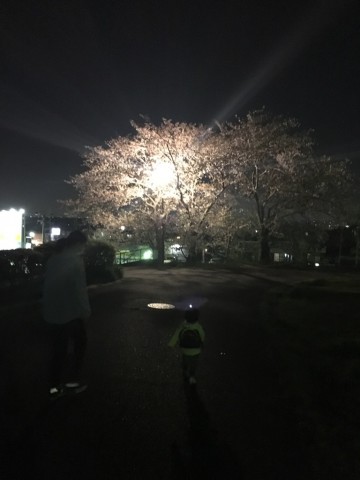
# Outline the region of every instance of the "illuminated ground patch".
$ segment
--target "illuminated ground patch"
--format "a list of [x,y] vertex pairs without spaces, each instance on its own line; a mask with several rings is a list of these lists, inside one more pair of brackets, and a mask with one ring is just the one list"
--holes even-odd
[[175,307],[174,305],[165,303],[149,303],[147,306],[150,308],[155,309],[166,310],[170,309],[174,309]]

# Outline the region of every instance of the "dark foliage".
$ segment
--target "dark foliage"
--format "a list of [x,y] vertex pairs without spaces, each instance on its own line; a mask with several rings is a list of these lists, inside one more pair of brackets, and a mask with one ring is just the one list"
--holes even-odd
[[22,249],[18,249],[14,250],[8,250],[0,251],[0,283],[13,285],[38,276],[42,274],[44,270],[44,256],[39,252],[34,250]]
[[113,246],[105,242],[99,241],[92,241],[87,244],[85,252],[85,261],[87,278],[88,284],[102,283],[106,283],[114,281],[122,277],[122,269],[118,266],[114,265],[115,257],[115,250]]
[[[0,286],[6,286],[20,285],[25,282],[43,277],[48,259],[58,250],[57,242],[49,242],[32,250],[28,249],[6,250],[0,252]],[[85,261],[88,284],[101,283],[107,283],[122,278],[122,271],[121,267],[114,265],[115,253],[115,248],[104,242],[93,241],[86,244],[85,257]]]

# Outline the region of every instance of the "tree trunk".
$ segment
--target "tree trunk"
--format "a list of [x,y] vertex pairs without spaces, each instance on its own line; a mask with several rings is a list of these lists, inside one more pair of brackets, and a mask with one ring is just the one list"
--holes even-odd
[[338,265],[340,266],[342,262],[342,256],[343,238],[343,231],[344,231],[343,227],[341,227],[340,234],[339,244],[338,255]]
[[355,260],[355,266],[358,267],[359,265],[359,259],[360,241],[360,231],[359,227],[356,227],[356,243]]
[[164,264],[165,256],[165,225],[161,224],[159,228],[157,228],[156,233],[156,247],[158,252],[158,256],[157,261],[158,267],[162,268]]
[[197,254],[197,233],[194,232],[189,239],[188,255],[187,259],[187,263],[193,264],[196,260]]
[[261,229],[260,238],[260,263],[265,264],[266,264],[270,262],[270,252],[269,237],[269,233],[268,229],[264,228]]

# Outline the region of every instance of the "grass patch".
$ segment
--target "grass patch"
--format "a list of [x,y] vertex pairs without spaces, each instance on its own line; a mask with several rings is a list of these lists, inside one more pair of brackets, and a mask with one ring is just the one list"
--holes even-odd
[[273,344],[274,354],[278,362],[280,384],[282,393],[297,419],[300,431],[310,448],[314,471],[318,473],[316,478],[355,478],[360,475],[360,460],[358,455],[360,444],[360,320],[358,296],[349,292],[350,281],[325,280],[321,282],[308,282],[293,288],[273,290],[269,298],[269,327]]

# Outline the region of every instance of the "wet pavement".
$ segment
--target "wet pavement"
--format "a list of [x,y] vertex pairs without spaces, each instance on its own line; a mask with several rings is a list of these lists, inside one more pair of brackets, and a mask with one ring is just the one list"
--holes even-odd
[[[310,478],[306,446],[298,433],[296,420],[281,398],[278,382],[278,369],[266,326],[268,311],[263,300],[272,283],[252,276],[237,274],[221,269],[215,271],[185,268],[154,269],[128,268],[122,280],[109,285],[90,288],[93,315],[88,322],[89,343],[83,376],[90,387],[81,394],[48,402],[46,382],[51,351],[48,332],[40,317],[37,305],[19,307],[14,314],[8,312],[1,325],[1,395],[2,451],[1,478],[6,480],[27,478],[65,480],[80,479],[221,479],[270,480]],[[197,388],[185,387],[182,382],[179,353],[167,347],[167,342],[183,316],[180,310],[154,310],[147,307],[150,302],[163,302],[182,307],[188,303],[201,304],[201,321],[206,332],[206,342],[199,366]]]

